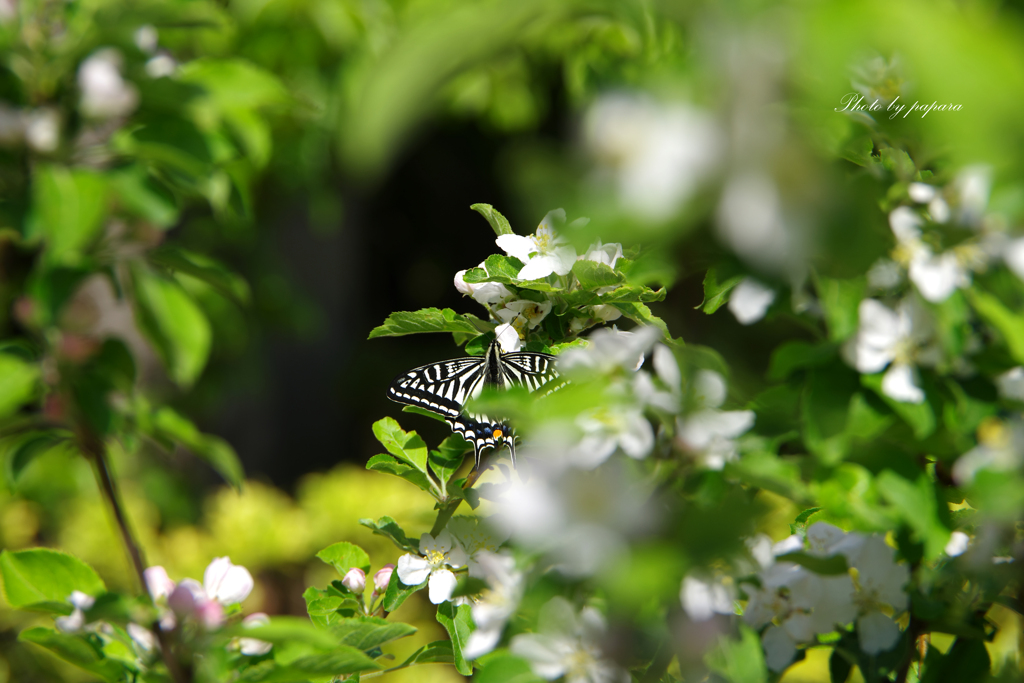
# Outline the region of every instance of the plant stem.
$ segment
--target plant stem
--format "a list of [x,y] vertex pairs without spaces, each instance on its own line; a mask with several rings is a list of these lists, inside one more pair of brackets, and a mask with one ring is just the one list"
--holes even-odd
[[[79,429],[78,438],[80,449],[93,462],[100,489],[110,505],[124,545],[128,553],[143,595],[149,595],[145,577],[146,564],[140,547],[134,538],[115,483],[108,465],[105,445],[99,437],[87,429]],[[160,646],[161,654],[173,683],[191,683],[192,679],[191,667],[183,667],[173,652],[170,635],[159,627],[159,620],[149,626]]]
[[[445,527],[463,500],[462,496],[451,500],[443,507],[439,510],[435,522],[430,531],[431,536],[436,537]],[[472,488],[475,483],[483,473],[489,466],[473,469],[467,477],[462,488],[463,492],[467,491]]]

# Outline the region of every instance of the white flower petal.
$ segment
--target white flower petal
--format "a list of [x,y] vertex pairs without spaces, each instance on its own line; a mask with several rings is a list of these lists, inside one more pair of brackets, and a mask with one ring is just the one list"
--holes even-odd
[[515,655],[528,661],[533,672],[537,675],[547,680],[555,680],[566,673],[567,668],[565,648],[559,640],[553,640],[543,635],[537,634],[522,634],[514,637],[510,644],[510,651]]
[[683,581],[680,594],[681,603],[690,618],[696,621],[705,621],[710,618],[716,613],[723,614],[733,614],[735,610],[733,596],[726,586],[719,582],[706,582],[688,575]]
[[144,572],[147,588],[154,601],[163,598],[167,598],[175,588],[175,582],[170,579],[164,567],[160,566],[153,566],[146,569]]
[[775,291],[765,286],[753,278],[747,277],[738,284],[732,292],[728,304],[729,309],[740,323],[744,325],[749,325],[763,318],[776,297]]
[[795,642],[782,628],[772,625],[767,628],[762,637],[762,643],[765,654],[765,663],[771,671],[778,673],[786,669],[793,660],[796,654]]
[[910,365],[895,362],[884,375],[882,383],[882,391],[889,397],[901,402],[918,404],[924,402],[925,394],[916,381],[916,370]]
[[538,248],[536,242],[531,238],[513,234],[497,236],[496,241],[497,246],[503,250],[508,256],[516,258],[525,263],[530,260],[530,254],[538,252]]
[[55,625],[58,630],[65,633],[75,633],[81,630],[85,623],[84,613],[81,609],[75,608],[71,615],[62,616],[55,618]]
[[232,564],[228,557],[221,557],[212,561],[204,573],[204,581],[203,586],[208,597],[224,605],[229,605],[241,602],[250,594],[254,586],[254,579],[245,567]]
[[1024,280],[1024,238],[1019,238],[1009,243],[1004,252],[1004,259],[1009,269],[1019,278]]
[[[545,278],[555,272],[562,269],[562,262],[556,255],[539,255],[530,259],[517,275],[517,280],[534,280]],[[565,274],[566,270],[558,274]]]
[[951,216],[951,211],[946,201],[941,196],[937,196],[929,202],[928,207],[929,213],[934,221],[941,224],[947,223]]
[[441,569],[433,572],[430,576],[428,587],[429,599],[434,604],[439,604],[450,599],[453,592],[457,584],[457,579],[454,573],[446,569]]
[[921,234],[919,227],[923,224],[923,221],[917,213],[909,207],[905,206],[900,206],[892,211],[889,215],[889,221],[891,229],[899,242],[903,244],[908,244],[916,241],[920,238]]
[[510,323],[504,323],[495,329],[496,338],[501,348],[504,353],[511,353],[519,351],[522,346],[519,334]]
[[74,607],[83,610],[89,610],[95,603],[95,598],[92,596],[78,590],[74,590],[67,599]]
[[658,376],[670,390],[678,391],[681,385],[681,373],[675,356],[669,348],[662,344],[656,344],[653,351],[653,357],[652,361],[655,372]]
[[995,378],[998,391],[1001,397],[1024,402],[1024,367],[1018,366],[1003,373]]
[[398,576],[402,583],[408,586],[416,586],[422,584],[430,576],[431,570],[431,565],[426,559],[412,554],[405,554],[398,559],[397,566]]
[[962,531],[954,531],[944,549],[945,554],[951,557],[956,557],[963,554],[968,548],[970,541],[970,537]]
[[495,648],[499,641],[504,628],[504,622],[500,627],[484,628],[478,628],[471,633],[469,638],[462,649],[463,656],[468,660],[472,660],[490,652]]
[[893,648],[900,639],[900,630],[891,618],[878,611],[869,613],[857,619],[857,626],[861,649],[869,655],[875,655]]
[[908,270],[908,276],[925,299],[933,303],[939,303],[946,300],[957,288],[969,284],[969,279],[967,273],[962,267],[954,254],[949,252],[934,256],[923,250],[919,256],[912,260]]
[[700,370],[696,375],[694,382],[694,398],[697,403],[707,408],[716,408],[723,403],[727,395],[726,383],[722,375],[712,370]]
[[627,418],[625,430],[619,433],[618,442],[622,450],[630,457],[637,459],[645,458],[650,452],[654,444],[654,432],[650,423],[639,411]]
[[834,548],[838,542],[844,538],[846,534],[843,530],[831,524],[824,522],[816,522],[807,529],[806,536],[808,547],[808,553],[820,557],[826,557],[834,554]]
[[936,195],[936,188],[924,183],[917,182],[909,184],[908,193],[911,199],[917,203],[926,203],[932,200]]

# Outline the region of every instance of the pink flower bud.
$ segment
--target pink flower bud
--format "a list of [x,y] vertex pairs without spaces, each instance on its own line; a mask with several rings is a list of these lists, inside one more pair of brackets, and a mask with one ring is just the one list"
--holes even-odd
[[395,568],[395,564],[387,564],[375,573],[374,580],[375,592],[380,593],[385,592],[390,581],[393,572]]
[[196,611],[196,615],[200,622],[208,629],[220,628],[224,620],[223,608],[218,601],[210,600],[199,605]]
[[173,589],[167,599],[168,605],[174,613],[180,617],[187,617],[192,615],[197,610],[197,600],[193,588],[187,583],[192,580],[187,579]]
[[356,594],[362,594],[365,588],[365,572],[359,568],[351,568],[346,574],[342,580],[342,584],[351,591]]
[[175,582],[170,579],[165,569],[161,566],[153,566],[145,569],[144,574],[148,590],[154,600],[158,600],[162,598],[167,598],[175,588]]

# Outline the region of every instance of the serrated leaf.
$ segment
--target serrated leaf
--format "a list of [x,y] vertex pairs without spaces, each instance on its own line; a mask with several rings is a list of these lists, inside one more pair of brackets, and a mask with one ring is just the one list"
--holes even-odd
[[388,516],[384,516],[376,521],[366,518],[360,519],[359,523],[375,533],[391,540],[401,549],[410,552],[419,553],[419,548],[418,541],[407,537],[395,520]]
[[593,290],[605,287],[618,285],[625,280],[624,276],[614,270],[606,264],[584,259],[575,261],[572,267],[572,272],[583,289]]
[[305,618],[289,616],[271,616],[269,623],[251,626],[239,623],[224,629],[224,635],[231,637],[251,637],[278,645],[290,642],[299,642],[316,648],[325,652],[330,652],[336,649],[341,641],[335,634],[319,628]]
[[437,621],[445,628],[449,635],[452,644],[455,668],[460,674],[468,676],[472,674],[473,668],[466,660],[462,653],[464,647],[473,629],[470,605],[464,604],[457,606],[449,600],[438,606]]
[[331,545],[317,553],[316,557],[322,561],[334,567],[340,576],[344,577],[350,569],[359,568],[365,573],[370,570],[370,558],[364,550],[355,544],[343,541]]
[[472,204],[470,208],[483,216],[491,226],[497,236],[505,235],[514,233],[507,219],[490,204],[480,203]]
[[408,481],[419,488],[429,493],[434,494],[434,488],[424,473],[419,471],[412,466],[398,460],[388,454],[379,454],[374,456],[367,462],[366,469],[392,474]]
[[428,451],[426,444],[415,431],[406,433],[394,419],[386,417],[373,424],[373,432],[378,441],[394,456],[426,474]]
[[716,269],[712,268],[707,271],[703,284],[704,294],[704,301],[696,308],[702,308],[707,315],[715,312],[723,305],[728,302],[728,297],[731,290],[743,280],[744,275],[737,275],[720,282],[718,280],[718,274]]
[[508,285],[520,285],[517,277],[523,266],[522,262],[515,258],[499,254],[490,254],[484,262],[484,267],[469,269],[464,275],[465,282],[472,284],[487,282],[496,282]]
[[415,586],[409,586],[401,582],[397,571],[393,571],[382,601],[385,610],[392,612],[402,605],[406,599],[416,592],[426,587],[427,581]]
[[118,661],[107,659],[88,639],[77,635],[61,633],[56,630],[40,627],[23,630],[18,636],[19,640],[35,644],[45,648],[60,658],[77,666],[111,683],[126,680],[127,673],[124,665]]
[[457,314],[451,309],[426,308],[418,311],[392,313],[383,324],[370,332],[368,339],[390,336],[401,336],[409,334],[440,332],[463,333],[475,335],[489,330],[491,326],[472,315]]
[[342,619],[356,615],[362,611],[362,605],[353,598],[331,593],[311,586],[302,594],[307,606],[307,612],[312,622],[319,627],[326,628]]
[[386,643],[415,634],[418,629],[406,623],[390,621],[375,617],[364,616],[340,620],[332,627],[331,631],[342,642],[363,651],[367,651]]
[[[67,613],[67,598],[76,590],[94,596],[105,592],[105,585],[98,575],[89,565],[70,555],[59,551],[42,548],[35,548],[21,551],[4,550],[0,555],[0,575],[3,581],[4,596],[11,607]],[[64,607],[60,609],[53,608],[51,602]]]

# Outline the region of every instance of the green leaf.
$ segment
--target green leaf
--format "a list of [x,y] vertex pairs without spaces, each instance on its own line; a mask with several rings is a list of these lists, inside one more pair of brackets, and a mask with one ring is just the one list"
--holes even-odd
[[453,434],[444,440],[439,446],[439,450],[431,451],[428,460],[431,469],[440,482],[446,484],[463,463],[469,445],[459,434]]
[[704,292],[704,301],[695,308],[702,308],[707,315],[715,312],[723,305],[728,302],[728,296],[731,290],[744,279],[745,275],[738,275],[731,277],[720,283],[718,282],[716,269],[712,268],[707,271],[703,284]]
[[720,636],[717,646],[708,652],[704,658],[709,669],[719,674],[732,683],[764,683],[769,680],[760,639],[757,633],[745,625],[740,625],[739,640],[734,640],[725,636]]
[[73,447],[71,430],[40,430],[32,431],[9,438],[0,443],[0,455],[6,455],[7,475],[9,482],[16,483],[22,472],[36,457],[45,453],[58,446],[66,448]]
[[136,164],[109,174],[113,191],[120,205],[160,229],[165,229],[171,226],[178,220],[179,212],[175,196],[140,165]]
[[836,555],[825,558],[818,557],[801,552],[794,552],[778,556],[777,559],[786,561],[803,566],[816,573],[822,575],[840,575],[848,572],[848,567],[845,557],[841,555]]
[[180,444],[208,463],[233,487],[240,489],[244,480],[244,471],[236,453],[228,443],[219,437],[202,434],[192,422],[169,407],[163,406],[151,414],[149,425],[152,434]]
[[604,287],[613,286],[622,283],[625,279],[622,274],[616,272],[606,264],[588,260],[577,260],[572,267],[572,271],[582,288],[589,290],[593,290]]
[[613,305],[623,313],[628,318],[639,324],[653,325],[663,332],[665,341],[672,344],[673,340],[666,325],[663,320],[653,315],[649,308],[645,305],[641,303],[614,303]]
[[406,599],[416,592],[426,587],[427,581],[415,586],[408,586],[401,582],[397,571],[393,571],[382,601],[385,610],[392,612],[402,605]]
[[17,356],[6,353],[0,353],[0,399],[0,418],[6,417],[12,414],[36,396],[40,371],[36,364],[27,362]]
[[484,267],[469,269],[464,275],[465,282],[472,284],[487,282],[497,282],[502,284],[519,286],[523,284],[517,278],[518,274],[523,267],[522,262],[514,258],[499,254],[493,254],[488,256],[484,263]]
[[447,601],[438,606],[437,621],[444,626],[449,635],[453,647],[454,663],[457,671],[461,674],[467,676],[472,674],[473,667],[464,658],[462,651],[473,629],[470,605],[466,604],[456,606],[451,601]]
[[859,325],[859,315],[858,311],[860,302],[865,296],[866,288],[866,280],[862,277],[850,279],[837,279],[817,277],[817,288],[827,327],[830,340],[836,342],[843,341],[855,332]]
[[912,428],[915,438],[924,439],[934,433],[937,423],[934,411],[931,404],[931,396],[928,387],[924,387],[926,400],[918,404],[908,403],[896,400],[888,396],[882,389],[883,372],[870,375],[861,375],[861,381],[862,385],[872,390],[898,415]]
[[377,670],[382,668],[379,664],[362,652],[349,646],[336,646],[335,651],[328,654],[302,656],[283,666],[255,667],[248,669],[238,680],[247,683],[303,683],[314,677],[331,677],[352,674],[363,671]]
[[839,648],[835,648],[832,653],[829,660],[829,674],[831,683],[846,683],[852,670],[853,664],[841,651]]
[[452,647],[450,641],[442,640],[444,641],[434,641],[422,647],[414,653],[399,666],[406,667],[414,664],[435,663],[454,663],[454,659]]
[[514,233],[507,219],[490,204],[480,203],[472,204],[470,208],[483,216],[488,222],[497,236],[505,235]]
[[388,454],[379,454],[374,456],[367,462],[366,469],[392,474],[408,481],[423,490],[433,495],[436,491],[425,473],[421,472],[414,467],[398,460]]
[[968,295],[973,306],[980,316],[996,329],[1003,338],[1012,357],[1018,363],[1024,363],[1024,316],[1013,312],[1007,308],[993,295],[977,289],[969,289]]
[[783,343],[774,349],[771,356],[767,375],[770,380],[780,381],[785,379],[796,370],[823,365],[835,358],[836,348],[833,344],[814,344],[797,340]]
[[240,108],[252,109],[269,106],[287,104],[291,98],[288,92],[275,75],[243,59],[234,58],[225,59],[201,58],[189,61],[181,66],[178,78],[181,82],[198,85],[206,91],[208,100],[222,110],[230,110]]
[[143,268],[134,268],[135,303],[140,326],[155,347],[174,381],[183,387],[191,386],[205,367],[210,352],[212,335],[209,322],[199,307],[178,283],[166,278],[160,277]]
[[18,636],[19,640],[35,644],[45,648],[60,658],[73,664],[111,683],[127,680],[128,674],[124,665],[117,661],[105,658],[91,641],[81,636],[61,633],[52,629],[36,627],[22,631]]
[[352,567],[362,569],[365,574],[370,568],[370,558],[364,550],[355,544],[343,541],[331,545],[317,553],[316,557],[335,568],[339,575],[344,577]]
[[440,422],[446,422],[445,418],[438,414],[416,406],[407,405],[402,407],[403,412],[416,414],[424,416]]
[[924,544],[925,561],[931,561],[941,557],[952,533],[940,520],[938,508],[939,503],[933,483],[923,474],[914,482],[909,481],[892,470],[886,468],[876,476],[876,487],[883,498],[897,509],[902,519],[915,533],[915,538]]
[[344,619],[335,624],[331,630],[343,643],[364,651],[370,650],[388,642],[409,636],[417,632],[416,628],[408,624],[390,621],[375,617],[363,616],[348,619]]
[[338,647],[340,640],[336,635],[319,628],[306,618],[289,616],[272,616],[267,624],[254,625],[236,624],[224,630],[224,635],[231,637],[251,637],[278,645],[290,642],[299,642],[326,652],[333,651]]
[[878,161],[872,154],[874,142],[870,135],[865,134],[852,139],[846,144],[841,153],[842,158],[863,167],[869,166]]
[[477,661],[479,668],[473,678],[474,683],[541,683],[545,680],[532,672],[529,662],[506,651],[499,651],[489,654]]
[[960,637],[956,640],[946,654],[942,654],[935,648],[929,648],[925,662],[924,675],[920,678],[921,683],[957,683],[968,681],[987,680],[991,664],[991,659],[984,642],[979,639],[969,639]]
[[248,303],[250,298],[250,290],[244,279],[211,259],[179,248],[165,245],[148,253],[150,262],[171,272],[180,272],[200,280],[227,297],[243,305]]
[[372,531],[376,534],[392,540],[399,548],[408,552],[419,553],[419,548],[418,541],[408,538],[395,520],[388,516],[384,516],[375,522],[371,519],[365,518],[359,520],[360,525],[364,526]]
[[37,166],[33,180],[33,211],[34,229],[39,231],[47,241],[47,259],[52,262],[76,262],[81,254],[100,233],[106,209],[107,195],[107,181],[101,174],[84,170],[71,170],[58,166]]
[[307,612],[312,622],[319,627],[326,628],[344,618],[350,617],[362,612],[362,605],[353,598],[333,593],[333,586],[327,590],[322,590],[311,586],[302,594],[307,606]]
[[490,326],[474,316],[457,314],[451,309],[427,308],[412,312],[396,312],[391,314],[382,325],[371,331],[369,339],[390,336],[401,336],[409,334],[438,332],[466,333],[475,336],[481,332],[490,331]]
[[656,302],[664,300],[668,291],[664,288],[655,291],[644,285],[627,284],[618,287],[612,291],[599,296],[597,301],[603,304],[626,303],[643,303]]
[[12,607],[63,613],[67,613],[67,599],[75,589],[94,597],[105,592],[105,585],[98,575],[89,565],[70,555],[59,551],[40,548],[18,551],[4,550],[0,555],[0,575],[3,581],[4,597]]
[[416,432],[405,432],[393,418],[386,417],[373,424],[373,432],[378,441],[393,455],[422,472],[427,473],[427,464],[428,450],[425,443]]

